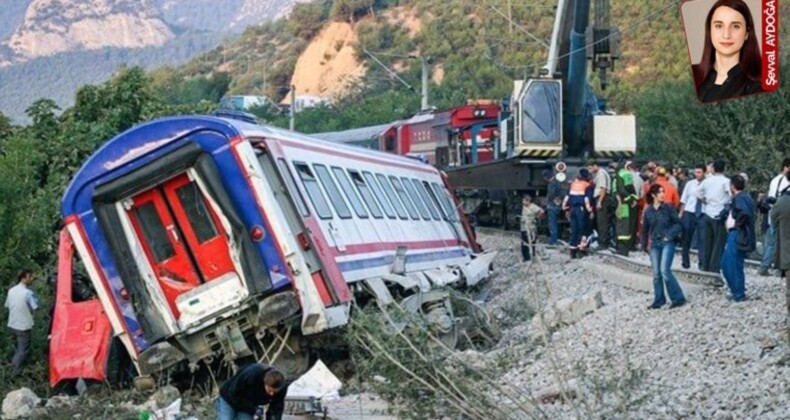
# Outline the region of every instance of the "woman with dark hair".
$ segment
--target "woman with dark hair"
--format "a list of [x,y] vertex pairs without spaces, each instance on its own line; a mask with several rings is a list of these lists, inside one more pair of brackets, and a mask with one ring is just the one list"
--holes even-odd
[[[642,250],[650,255],[653,274],[654,300],[648,309],[659,309],[667,302],[664,292],[665,285],[671,301],[670,309],[683,306],[686,302],[683,292],[671,269],[675,253],[675,244],[682,230],[682,226],[675,207],[664,202],[664,187],[659,184],[654,184],[650,187],[647,197],[648,205],[645,209],[641,239]],[[648,252],[648,237],[650,241],[650,247]]]
[[750,10],[743,0],[718,0],[713,6],[707,16],[705,24],[705,41],[701,62],[692,67],[695,84],[699,100],[705,103],[738,97],[761,92],[761,55],[753,20]]

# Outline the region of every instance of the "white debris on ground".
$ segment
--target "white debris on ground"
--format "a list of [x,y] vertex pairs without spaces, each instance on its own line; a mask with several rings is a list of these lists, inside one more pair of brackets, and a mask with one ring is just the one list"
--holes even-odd
[[33,391],[24,387],[17,390],[9,392],[4,398],[2,404],[2,419],[8,419],[27,418],[33,415],[34,410],[39,404],[41,400]]
[[[749,418],[790,419],[790,352],[784,334],[785,304],[784,282],[777,277],[760,277],[747,269],[747,293],[752,299],[742,303],[729,303],[726,288],[695,288],[687,293],[689,305],[674,309],[647,310],[653,295],[620,286],[601,277],[603,261],[594,256],[574,261],[558,251],[548,251],[547,258],[521,264],[517,238],[504,235],[479,235],[486,250],[499,250],[491,297],[487,306],[504,325],[502,342],[485,355],[491,360],[505,354],[511,362],[501,378],[501,384],[518,388],[522,395],[530,395],[535,412],[529,416],[556,418],[703,418],[728,419]],[[526,313],[556,307],[556,303],[575,301],[600,291],[603,305],[570,322],[559,323],[545,335],[547,345],[530,339],[533,329],[529,322],[523,322]]]

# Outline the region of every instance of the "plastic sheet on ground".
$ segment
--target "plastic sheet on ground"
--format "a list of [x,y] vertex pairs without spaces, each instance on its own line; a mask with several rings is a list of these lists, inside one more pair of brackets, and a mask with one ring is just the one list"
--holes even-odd
[[342,383],[327,367],[321,360],[318,360],[311,369],[291,384],[288,388],[286,399],[292,399],[305,400],[311,398],[321,400],[338,398]]

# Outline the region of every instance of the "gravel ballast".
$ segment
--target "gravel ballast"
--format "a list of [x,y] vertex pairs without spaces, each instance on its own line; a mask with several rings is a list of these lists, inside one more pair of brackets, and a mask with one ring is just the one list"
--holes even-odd
[[[731,304],[726,298],[728,289],[697,287],[687,291],[688,305],[674,309],[646,310],[653,294],[628,288],[606,278],[613,276],[645,276],[607,267],[601,259],[593,255],[580,260],[570,260],[566,254],[555,250],[545,250],[546,256],[531,263],[521,263],[517,239],[510,236],[483,234],[479,239],[486,249],[499,251],[491,286],[494,290],[487,306],[506,327],[499,345],[486,354],[492,359],[499,353],[518,354],[517,360],[506,369],[500,381],[534,397],[535,417],[564,418],[696,418],[736,419],[745,418],[790,419],[790,358],[784,332],[786,316],[784,282],[776,277],[760,277],[752,270],[746,270],[749,301]],[[538,313],[548,304],[567,298],[574,299],[601,291],[604,305],[571,324],[544,335],[544,340],[531,339],[529,321],[513,323],[511,318],[524,318],[517,312],[526,303]],[[564,394],[557,398],[542,398],[552,392]]]

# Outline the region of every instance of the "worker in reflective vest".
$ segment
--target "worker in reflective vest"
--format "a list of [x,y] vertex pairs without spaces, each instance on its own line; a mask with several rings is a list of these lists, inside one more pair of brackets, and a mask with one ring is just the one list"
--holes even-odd
[[618,206],[615,213],[616,219],[616,224],[615,228],[617,241],[617,252],[622,255],[628,256],[631,241],[635,233],[633,227],[633,220],[636,216],[638,197],[634,185],[632,173],[622,166],[617,173],[612,179],[612,190],[618,200]]
[[592,201],[589,195],[590,190],[590,172],[585,168],[581,168],[577,177],[570,185],[569,191],[568,195],[564,198],[562,206],[564,210],[569,211],[570,215],[571,234],[570,241],[571,258],[580,258],[581,254],[579,250],[583,235],[587,230],[587,225],[589,222],[589,217],[592,212]]

